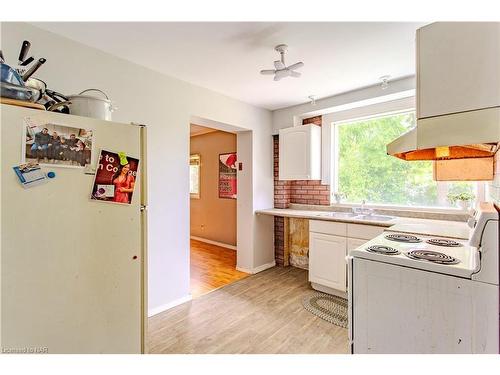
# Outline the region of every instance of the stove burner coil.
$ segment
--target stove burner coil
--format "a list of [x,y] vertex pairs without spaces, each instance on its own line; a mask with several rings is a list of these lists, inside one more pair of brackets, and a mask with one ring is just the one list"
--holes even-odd
[[438,246],[451,247],[459,247],[463,245],[461,243],[452,240],[444,239],[432,238],[425,241],[429,244]]
[[392,241],[410,243],[418,243],[422,241],[422,240],[417,237],[412,235],[400,234],[390,234],[385,236],[385,238]]
[[396,255],[400,254],[400,251],[391,247],[387,246],[375,245],[374,246],[370,246],[365,249],[369,252],[387,255]]
[[443,264],[447,265],[458,264],[460,261],[457,259],[448,255],[438,252],[427,250],[413,250],[404,254],[412,259],[419,260],[428,261],[434,263]]

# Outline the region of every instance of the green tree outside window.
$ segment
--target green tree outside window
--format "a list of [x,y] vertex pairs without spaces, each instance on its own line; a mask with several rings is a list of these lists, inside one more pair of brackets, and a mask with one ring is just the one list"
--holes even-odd
[[404,161],[386,154],[386,144],[390,142],[415,126],[415,112],[408,112],[335,125],[338,148],[338,190],[346,195],[348,202],[360,202],[364,200],[370,203],[417,206],[451,206],[451,202],[447,198],[448,193],[474,192],[474,183],[468,182],[439,182],[433,181],[433,169],[431,161]]

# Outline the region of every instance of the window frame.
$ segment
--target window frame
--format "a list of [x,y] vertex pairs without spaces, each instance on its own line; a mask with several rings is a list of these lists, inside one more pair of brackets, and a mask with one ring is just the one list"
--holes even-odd
[[[190,177],[190,199],[200,199],[201,193],[201,154],[197,153],[193,153],[195,154],[190,154],[190,159],[189,166],[196,165],[198,166],[198,189],[197,193],[191,193],[191,174]],[[192,161],[197,158],[197,164],[193,164]]]
[[[350,111],[345,111],[353,116],[340,116],[342,119],[336,121],[333,113],[331,120],[322,126],[330,126],[330,133],[331,157],[330,161],[331,167],[330,186],[331,184],[332,199],[334,193],[339,191],[339,136],[338,134],[340,126],[350,123],[354,123],[362,121],[412,112],[416,112],[416,108],[412,107],[403,109],[399,108],[392,110],[385,110],[380,112],[374,111],[367,114],[355,116],[358,114],[365,112],[364,107]],[[419,212],[454,213],[463,213],[464,211],[458,207],[400,205],[387,203],[371,203],[367,202],[366,206],[371,208],[378,209],[410,210]],[[475,187],[476,198],[473,202],[473,206],[479,202],[484,201],[487,193],[487,183],[476,180]],[[361,204],[361,202],[344,202],[339,204],[332,201],[331,205],[339,207],[353,207]],[[401,107],[399,104],[394,107]]]

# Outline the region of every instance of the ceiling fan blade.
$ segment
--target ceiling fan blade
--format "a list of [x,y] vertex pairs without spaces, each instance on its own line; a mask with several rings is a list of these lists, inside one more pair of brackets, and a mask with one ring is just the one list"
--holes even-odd
[[297,78],[301,76],[301,73],[293,71],[291,71],[291,76]]
[[289,71],[290,70],[294,70],[300,68],[304,66],[304,63],[303,62],[299,62],[297,63],[296,63],[292,65],[288,66]]
[[274,61],[274,65],[277,71],[278,70],[285,69],[285,65],[279,60],[275,60],[277,61]]
[[261,70],[260,73],[264,75],[271,75],[275,74],[276,71],[273,69],[269,69],[271,70]]
[[280,70],[276,72],[275,77],[275,78],[277,77],[279,78],[274,80],[278,80],[281,79],[290,75],[290,71],[286,69],[284,70]]

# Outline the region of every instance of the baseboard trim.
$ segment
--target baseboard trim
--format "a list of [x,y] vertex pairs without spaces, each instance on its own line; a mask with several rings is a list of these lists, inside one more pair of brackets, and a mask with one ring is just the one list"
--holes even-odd
[[273,262],[267,263],[252,269],[249,269],[237,266],[236,269],[236,270],[247,273],[254,274],[261,272],[265,270],[276,266],[276,262],[274,260]]
[[220,242],[207,239],[200,237],[194,236],[190,236],[191,239],[210,244],[226,248],[233,250],[237,250],[237,248],[236,246]]
[[148,317],[151,317],[179,305],[189,301],[193,299],[192,298],[191,294],[188,295],[183,297],[175,300],[169,303],[153,308],[148,310]]

